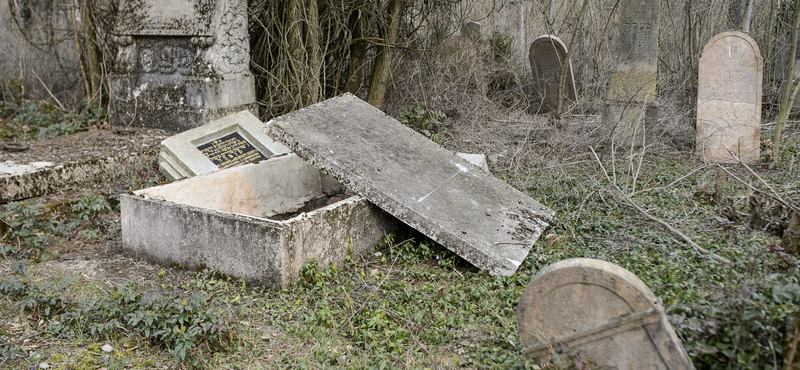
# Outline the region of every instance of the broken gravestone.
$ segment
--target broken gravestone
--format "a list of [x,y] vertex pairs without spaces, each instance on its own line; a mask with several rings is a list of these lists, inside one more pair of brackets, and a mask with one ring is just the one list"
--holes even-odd
[[538,272],[524,291],[517,308],[517,327],[525,355],[537,359],[547,359],[560,346],[584,352],[586,358],[599,366],[625,370],[657,369],[672,370],[695,369],[680,341],[663,313],[663,308],[647,286],[632,273],[614,264],[594,259],[575,258],[557,262]]
[[231,113],[249,109],[256,113],[254,78],[249,71],[249,45],[247,29],[247,3],[243,0],[122,0],[113,33],[119,49],[115,64],[109,77],[110,97],[110,119],[114,126],[138,126],[155,127],[177,132],[196,127]]
[[346,94],[271,120],[268,124],[268,135],[286,145],[299,156],[392,215],[436,241],[476,266],[493,274],[509,275],[514,273],[524,260],[533,244],[552,220],[553,212],[514,188],[471,165],[467,161],[431,141],[353,95]]
[[657,66],[659,11],[659,2],[655,0],[622,0],[619,5],[618,32],[614,48],[618,61],[611,74],[608,88],[607,99],[602,118],[604,131],[614,143],[624,145],[634,142],[639,143],[644,132],[645,120],[648,106],[655,103],[658,72]]
[[211,122],[202,126],[177,134],[166,139],[161,144],[161,151],[159,157],[159,168],[169,179],[174,180],[213,172],[224,169],[264,160],[274,155],[288,153],[289,149],[268,137],[263,131],[263,123],[249,111],[243,111]]
[[759,160],[760,148],[762,81],[762,68],[763,60],[756,42],[747,34],[736,31],[727,31],[714,36],[704,48],[699,62],[698,79],[697,123],[696,150],[708,162],[737,163],[736,156],[744,163],[752,164]]
[[543,35],[533,41],[530,48],[529,59],[536,86],[536,91],[542,101],[543,107],[550,109],[556,109],[558,105],[558,98],[560,89],[561,71],[566,63],[566,76],[562,96],[562,104],[565,106],[577,100],[575,83],[571,63],[567,58],[567,50],[565,45],[557,36]]

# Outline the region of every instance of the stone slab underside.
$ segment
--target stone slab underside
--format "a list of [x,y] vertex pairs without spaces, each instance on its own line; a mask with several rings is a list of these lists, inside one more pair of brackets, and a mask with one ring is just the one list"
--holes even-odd
[[441,147],[353,95],[347,94],[271,120],[267,125],[268,134],[286,145],[298,155],[394,216],[447,248],[476,266],[494,275],[511,275],[516,271],[541,233],[548,227],[554,212],[516,189],[473,166],[452,152]]

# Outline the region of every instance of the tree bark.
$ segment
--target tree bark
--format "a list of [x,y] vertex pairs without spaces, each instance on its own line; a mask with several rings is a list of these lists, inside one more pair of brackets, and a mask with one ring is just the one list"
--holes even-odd
[[369,89],[367,97],[367,102],[380,110],[383,106],[388,85],[391,78],[391,70],[393,58],[393,45],[396,41],[398,37],[402,12],[405,7],[405,0],[390,0],[387,8],[387,19],[384,30],[382,33],[382,45],[379,45]]
[[370,23],[366,13],[361,10],[356,10],[351,17],[352,42],[349,47],[350,57],[348,64],[348,72],[347,79],[345,84],[344,91],[356,95],[360,89],[362,84],[362,77],[363,67],[365,63],[368,43],[364,38],[369,34]]
[[795,0],[793,19],[793,25],[791,31],[791,42],[784,87],[783,89],[779,111],[779,115],[776,123],[773,140],[773,145],[774,151],[773,160],[777,160],[779,157],[781,142],[783,138],[783,130],[786,124],[795,97],[797,93],[797,89],[792,93],[794,82],[794,67],[797,51],[798,29],[800,26],[800,0]]
[[321,29],[319,23],[319,15],[318,0],[305,0],[306,17],[306,25],[304,29],[305,34],[304,41],[308,58],[307,61],[306,82],[304,85],[306,90],[303,93],[303,105],[306,106],[319,102],[321,85],[320,80],[322,79],[321,72],[322,64]]
[[85,59],[90,91],[87,99],[95,103],[100,104],[103,96],[103,90],[102,86],[103,78],[103,67],[100,50],[97,44],[98,37],[94,15],[94,9],[91,0],[81,0],[80,12],[83,37],[83,50],[85,54]]

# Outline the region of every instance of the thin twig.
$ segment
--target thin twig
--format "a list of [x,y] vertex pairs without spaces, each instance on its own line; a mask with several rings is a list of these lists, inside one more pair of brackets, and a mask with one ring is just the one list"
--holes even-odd
[[794,205],[790,203],[783,199],[779,193],[773,189],[771,185],[767,182],[738,157],[725,145],[725,149],[738,161],[738,163],[742,165],[766,187],[772,194],[769,194],[752,186],[737,178],[726,169],[720,164],[717,164],[720,168],[738,181],[745,185],[752,190],[769,196],[783,204],[785,206],[795,211],[796,212],[800,213],[800,207]]
[[[717,260],[731,265],[731,261],[712,252],[706,249],[701,247],[690,238],[664,221],[656,217],[651,215],[637,204],[615,184],[611,184],[627,203],[633,207],[647,218],[661,225],[671,232],[675,234],[688,244],[701,253],[710,255]],[[607,180],[609,176],[604,166],[597,155],[594,149],[590,147]]]
[[46,85],[38,75],[32,68],[31,71],[38,81],[39,81],[46,91],[55,101],[62,110],[67,110],[64,106],[59,100]]

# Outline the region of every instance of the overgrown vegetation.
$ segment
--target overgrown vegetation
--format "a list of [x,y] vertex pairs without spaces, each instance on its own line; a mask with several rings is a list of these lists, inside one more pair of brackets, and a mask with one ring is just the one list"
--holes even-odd
[[[85,289],[97,283],[82,277],[36,278],[46,265],[10,259],[3,263],[0,287],[7,300],[1,312],[5,322],[16,322],[42,333],[34,342],[59,344],[31,350],[14,339],[20,334],[2,336],[6,363],[27,366],[44,361],[59,369],[102,356],[58,350],[64,346],[98,346],[104,343],[134,348],[107,358],[137,369],[173,363],[180,367],[323,368],[362,369],[422,368],[536,369],[543,367],[522,356],[515,326],[515,309],[519,297],[534,274],[551,263],[572,257],[598,258],[621,265],[643,279],[663,302],[668,316],[698,369],[779,369],[785,353],[787,316],[800,310],[800,260],[780,249],[781,219],[764,217],[758,227],[748,207],[755,193],[747,186],[753,174],[734,165],[725,168],[744,183],[732,179],[715,188],[717,169],[697,165],[693,161],[643,153],[641,166],[629,166],[638,159],[633,157],[567,163],[548,169],[527,168],[503,174],[505,180],[556,210],[556,219],[550,231],[538,242],[518,272],[512,277],[490,277],[436,244],[416,234],[393,234],[373,255],[351,255],[344,266],[320,266],[312,259],[304,266],[296,286],[276,293],[207,274],[189,275],[183,283],[158,276],[147,277],[157,283],[146,288],[136,284],[119,285],[109,289]],[[799,168],[786,166],[758,171],[784,199],[797,202]],[[577,349],[561,348],[547,368],[595,368]],[[94,196],[71,203],[70,213],[74,219],[91,219],[107,211]],[[711,253],[698,252],[670,230],[652,221],[625,200],[623,194],[656,218],[665,220]],[[48,221],[29,211],[30,225]],[[800,160],[793,148],[782,163]],[[710,253],[733,261],[732,266],[719,262]],[[599,165],[616,171],[607,178]],[[718,198],[709,191],[720,191]]]

